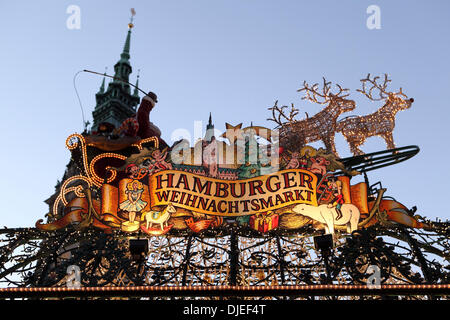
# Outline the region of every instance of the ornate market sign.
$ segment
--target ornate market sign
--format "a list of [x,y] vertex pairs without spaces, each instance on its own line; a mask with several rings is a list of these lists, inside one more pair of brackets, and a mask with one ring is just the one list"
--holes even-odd
[[[309,87],[305,82],[306,98],[316,102],[321,96],[328,105],[318,115],[299,121],[293,119],[299,112],[292,106],[289,116],[285,112],[285,107],[273,106],[273,119],[279,126],[279,131],[252,125],[242,129],[242,124],[234,125],[226,124],[226,132],[218,140],[211,131],[191,148],[189,141],[181,140],[169,148],[148,120],[149,113],[156,103],[156,95],[151,93],[142,100],[137,119],[127,119],[121,127],[112,132],[107,125],[94,134],[72,134],[65,142],[80,171],[63,182],[47,223],[36,222],[37,228],[52,231],[74,225],[79,229],[91,226],[110,232],[116,228],[131,234],[138,231],[151,235],[181,232],[201,232],[214,229],[221,230],[234,226],[262,233],[274,230],[280,232],[310,227],[314,230],[324,229],[326,233],[349,232],[378,223],[399,223],[418,228],[427,227],[412,216],[405,206],[391,199],[383,199],[384,189],[371,193],[366,182],[351,184],[351,177],[360,173],[346,169],[337,155],[334,145],[334,134],[348,122],[337,122],[337,115],[354,109],[355,103],[342,94],[346,89],[342,89],[336,94],[331,94],[329,84],[324,80],[323,93],[318,92],[317,84]],[[386,86],[379,85],[376,78],[371,80],[370,75],[362,82],[374,84],[370,90],[363,89],[366,95],[376,87],[386,95],[386,102],[409,107],[413,100],[401,100],[403,94],[386,93]],[[346,139],[359,145],[363,138],[375,134],[386,134],[386,128],[377,126],[374,132],[358,133],[358,140]],[[316,149],[305,144],[319,139],[323,140],[327,149]],[[352,118],[351,130],[358,132],[357,118]],[[387,143],[393,144],[389,137]]]

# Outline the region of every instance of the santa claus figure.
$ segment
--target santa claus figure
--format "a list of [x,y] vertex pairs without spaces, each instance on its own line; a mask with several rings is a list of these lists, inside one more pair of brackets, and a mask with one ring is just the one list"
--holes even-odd
[[125,120],[122,125],[119,131],[126,136],[137,136],[143,139],[151,137],[157,137],[159,141],[159,145],[164,148],[168,146],[165,141],[161,137],[161,132],[159,128],[149,120],[150,113],[155,106],[158,101],[155,93],[149,92],[146,96],[142,98],[141,103],[139,107],[137,112],[136,117],[130,118]]

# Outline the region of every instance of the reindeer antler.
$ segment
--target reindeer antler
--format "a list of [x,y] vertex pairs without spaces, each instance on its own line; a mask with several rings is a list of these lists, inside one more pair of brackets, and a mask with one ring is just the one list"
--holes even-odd
[[[384,80],[382,85],[377,82],[381,77],[377,76],[372,79],[370,77],[370,72],[365,79],[361,79],[362,85],[362,90],[358,89],[356,91],[360,92],[373,101],[378,101],[386,99],[390,95],[397,96],[395,97],[401,96],[405,99],[408,98],[406,94],[404,94],[401,87],[398,92],[392,92],[387,90],[388,83],[391,82],[387,74],[384,74]],[[376,88],[379,92],[379,98],[374,98],[372,91]],[[370,89],[367,91],[366,83],[370,83],[371,85]]]
[[397,96],[399,95],[405,97],[403,98],[408,98],[408,97],[407,95],[403,93],[402,89],[400,86],[399,92],[393,93]]
[[[348,96],[350,95],[349,90],[348,88],[343,89],[340,85],[336,83],[335,85],[338,87],[339,91],[338,93],[332,95],[334,96],[343,98]],[[345,93],[347,94],[342,94]]]
[[[370,72],[365,79],[361,79],[362,85],[362,90],[359,89],[355,90],[363,94],[371,100],[374,101],[379,101],[385,99],[389,94],[386,89],[388,85],[388,83],[392,81],[389,79],[387,74],[384,74],[384,79],[383,84],[379,84],[377,81],[381,77],[377,76],[372,79],[370,77]],[[374,98],[372,92],[374,89],[378,89],[380,98]],[[366,87],[367,83],[369,83],[372,85],[368,91]],[[400,93],[403,94],[401,90],[400,88]]]
[[[294,107],[294,104],[291,104],[291,108],[288,115],[286,115],[284,110],[289,107],[287,106],[278,107],[278,100],[276,100],[274,106],[267,109],[272,111],[272,118],[268,118],[267,120],[272,121],[278,124],[278,126],[281,126],[286,123],[290,123],[295,122],[295,118],[299,111],[299,110]],[[283,121],[282,119],[283,118],[287,121]],[[278,112],[277,116],[276,112]]]
[[[315,85],[309,86],[305,80],[303,84],[303,87],[297,90],[297,92],[304,91],[307,93],[302,99],[304,100],[308,100],[312,102],[320,104],[324,104],[328,103],[333,99],[337,97],[344,98],[342,97],[346,97],[350,94],[348,93],[349,89],[343,89],[339,84],[335,84],[338,89],[338,92],[333,94],[331,91],[331,82],[327,82],[323,76],[323,84],[322,93],[318,93],[318,83],[313,84]],[[319,101],[317,97],[325,99],[323,101]]]

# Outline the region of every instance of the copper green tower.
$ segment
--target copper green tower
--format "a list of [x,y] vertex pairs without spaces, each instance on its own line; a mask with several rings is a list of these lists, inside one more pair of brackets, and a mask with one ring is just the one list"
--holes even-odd
[[114,66],[115,73],[114,78],[108,85],[108,86],[105,92],[105,79],[103,79],[101,86],[96,95],[96,105],[94,111],[92,112],[93,118],[93,124],[91,130],[96,131],[100,123],[106,122],[112,124],[116,127],[119,127],[125,119],[133,116],[136,112],[136,108],[140,101],[138,94],[138,90],[135,89],[132,94],[129,83],[129,77],[132,72],[132,68],[129,61],[130,57],[130,44],[131,30],[134,25],[130,22],[128,25],[129,28],[123,50],[120,56],[120,59]]

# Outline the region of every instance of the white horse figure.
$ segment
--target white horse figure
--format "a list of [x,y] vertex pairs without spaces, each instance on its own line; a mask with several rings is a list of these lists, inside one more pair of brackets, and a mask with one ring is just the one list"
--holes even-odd
[[176,210],[174,206],[170,203],[169,203],[166,208],[162,211],[154,211],[144,212],[146,223],[147,230],[148,229],[150,225],[157,224],[161,225],[160,226],[161,230],[163,230],[164,225],[167,225],[167,222],[170,217],[170,215],[176,212]]
[[341,209],[342,217],[336,221],[337,213],[335,207],[330,207],[326,204],[318,206],[314,206],[305,204],[300,204],[295,206],[292,210],[296,213],[306,216],[312,219],[325,224],[325,233],[330,234],[334,234],[334,225],[347,225],[347,232],[350,233],[357,230],[360,216],[360,211],[355,205],[351,204],[342,204]]

